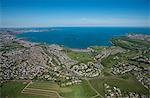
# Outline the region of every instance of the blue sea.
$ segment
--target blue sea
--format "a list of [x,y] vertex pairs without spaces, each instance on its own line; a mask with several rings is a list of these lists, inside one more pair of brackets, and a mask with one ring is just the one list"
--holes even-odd
[[30,32],[18,34],[15,36],[18,38],[27,38],[29,41],[34,42],[38,42],[50,44],[57,44],[62,45],[66,47],[73,48],[78,48],[82,49],[86,48],[90,46],[102,45],[103,46],[110,46],[112,45],[110,41],[112,38],[125,35],[129,33],[141,33],[150,34],[150,28],[141,28],[135,27],[137,28],[129,27],[55,27],[53,28],[35,28],[38,29],[42,29],[44,30],[51,29],[47,32]]

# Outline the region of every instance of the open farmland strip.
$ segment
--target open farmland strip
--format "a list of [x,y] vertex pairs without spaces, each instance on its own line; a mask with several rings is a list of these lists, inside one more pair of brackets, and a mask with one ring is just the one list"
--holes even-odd
[[30,91],[28,92],[32,92],[41,93],[47,94],[50,93],[54,93],[58,96],[60,97],[58,98],[62,98],[64,97],[60,96],[58,92],[50,90],[45,90],[39,89],[27,88],[23,90],[22,93]]

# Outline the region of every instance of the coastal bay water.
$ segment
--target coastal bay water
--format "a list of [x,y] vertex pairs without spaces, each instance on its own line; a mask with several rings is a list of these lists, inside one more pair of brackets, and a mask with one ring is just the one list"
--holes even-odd
[[35,28],[40,30],[42,29],[46,30],[49,29],[49,31],[47,32],[31,32],[21,33],[16,35],[17,38],[26,38],[30,41],[33,42],[37,42],[51,44],[55,44],[62,45],[66,47],[73,48],[86,48],[90,46],[96,46],[94,45],[105,46],[110,46],[112,45],[110,41],[112,38],[125,35],[129,33],[141,33],[150,34],[150,28],[146,28],[130,27],[56,27],[52,28]]

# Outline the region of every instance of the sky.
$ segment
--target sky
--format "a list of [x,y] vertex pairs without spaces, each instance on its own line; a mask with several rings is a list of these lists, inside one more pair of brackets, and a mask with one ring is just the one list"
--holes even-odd
[[0,0],[0,15],[1,27],[38,27],[69,26],[124,26],[145,27],[149,27],[150,19],[149,20],[150,14],[150,0]]

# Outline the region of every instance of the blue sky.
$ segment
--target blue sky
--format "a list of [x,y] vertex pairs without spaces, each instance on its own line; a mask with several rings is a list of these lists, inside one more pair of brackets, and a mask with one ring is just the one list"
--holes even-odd
[[149,19],[149,12],[150,0],[1,0],[0,4],[1,24],[2,27],[32,27],[63,26],[132,26],[139,27],[139,26],[143,27],[147,27],[150,20]]

